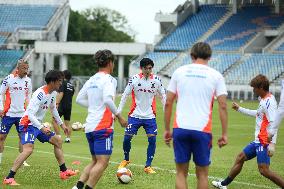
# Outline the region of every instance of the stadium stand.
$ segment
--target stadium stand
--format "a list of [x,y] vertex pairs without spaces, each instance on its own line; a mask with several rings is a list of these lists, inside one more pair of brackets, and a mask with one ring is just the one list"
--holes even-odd
[[229,10],[226,5],[201,5],[198,13],[188,17],[184,22],[171,33],[163,39],[162,39],[160,43],[155,46],[155,50],[169,50],[176,51],[185,50],[191,47],[195,41],[196,41],[204,34],[217,22],[226,14]]
[[18,50],[0,50],[0,78],[2,78],[9,74],[16,66],[18,60],[24,55],[24,51]]
[[278,51],[284,51],[284,43],[283,43],[275,50]]
[[55,12],[57,8],[56,6],[46,5],[17,5],[5,4],[1,4],[0,9],[0,31],[3,32],[13,32],[18,29],[21,28],[37,30],[38,29],[43,29],[46,25],[52,16]]
[[272,13],[272,6],[257,5],[253,5],[255,6],[249,5],[251,6],[246,6],[241,9],[235,14],[228,19],[225,23],[206,40],[212,46],[214,50],[220,50],[225,51],[223,50],[232,51],[239,50],[243,46],[254,36],[260,31],[267,29],[275,29],[279,27],[284,22],[284,18],[283,14],[276,14]]

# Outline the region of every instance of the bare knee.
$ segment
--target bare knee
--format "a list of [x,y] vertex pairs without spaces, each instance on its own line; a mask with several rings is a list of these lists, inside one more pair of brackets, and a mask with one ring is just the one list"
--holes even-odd
[[24,146],[23,144],[23,153],[30,155],[32,154],[33,150],[33,145],[29,144],[25,144]]
[[246,154],[245,156],[244,152],[242,152],[238,154],[236,160],[237,163],[243,164],[247,159]]
[[50,140],[50,144],[51,143],[56,147],[62,149],[62,145],[63,141],[62,143],[62,138],[57,135],[53,136]]

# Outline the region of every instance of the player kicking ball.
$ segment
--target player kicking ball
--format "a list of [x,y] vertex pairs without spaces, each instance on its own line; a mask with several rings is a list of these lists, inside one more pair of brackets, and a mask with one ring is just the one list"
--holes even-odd
[[232,108],[237,111],[244,114],[249,116],[256,117],[255,140],[246,146],[243,150],[237,157],[233,166],[228,176],[225,180],[221,181],[212,181],[212,185],[220,189],[227,189],[227,187],[241,171],[245,161],[251,160],[256,157],[260,174],[269,179],[274,183],[284,189],[284,180],[280,176],[273,172],[269,169],[270,162],[270,158],[274,152],[274,146],[276,142],[276,134],[272,139],[271,143],[268,143],[268,132],[271,126],[274,121],[275,113],[276,113],[277,103],[273,95],[269,91],[269,80],[265,76],[260,74],[251,80],[250,84],[253,89],[254,93],[258,95],[260,99],[260,102],[257,110],[251,110],[240,107],[237,103],[233,103]]
[[66,134],[70,131],[68,129],[64,124],[58,114],[56,107],[56,99],[57,91],[62,84],[63,74],[61,71],[51,70],[46,75],[45,80],[47,84],[41,87],[34,92],[26,111],[20,121],[19,129],[21,137],[21,142],[23,146],[23,150],[16,159],[9,173],[6,178],[4,178],[3,184],[12,186],[19,185],[15,180],[14,177],[17,171],[26,159],[32,154],[34,147],[34,143],[37,138],[41,143],[48,142],[54,146],[54,153],[59,165],[60,171],[59,177],[63,180],[68,179],[68,178],[77,174],[77,171],[67,169],[65,163],[62,148],[62,139],[48,128],[43,126],[42,121],[44,118],[46,111],[50,108],[52,115],[56,121],[58,125],[60,125]]

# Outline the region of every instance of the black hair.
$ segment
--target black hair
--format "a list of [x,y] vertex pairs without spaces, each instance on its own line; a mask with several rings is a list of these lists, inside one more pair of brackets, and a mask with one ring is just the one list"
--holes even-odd
[[51,70],[46,74],[45,79],[46,83],[49,84],[50,82],[54,82],[64,78],[64,75],[62,71],[56,70]]
[[69,81],[72,77],[72,75],[70,71],[69,70],[65,70],[63,71],[64,77],[65,79]]
[[211,57],[212,53],[212,51],[210,45],[204,42],[199,42],[195,44],[194,44],[192,48],[191,49],[191,50],[190,54],[193,59],[197,59],[199,58],[205,60]]
[[143,67],[147,67],[145,66],[151,65],[153,69],[154,65],[153,59],[152,61],[150,58],[142,58],[142,60],[140,62],[140,67],[142,68]]
[[110,61],[114,62],[114,57],[113,53],[109,50],[105,49],[106,50],[100,50],[95,53],[94,57],[95,61],[99,68],[103,68],[107,66]]

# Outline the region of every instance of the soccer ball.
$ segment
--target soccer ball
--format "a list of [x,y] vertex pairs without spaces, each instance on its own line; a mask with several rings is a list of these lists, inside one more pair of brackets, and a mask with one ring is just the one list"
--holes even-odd
[[116,175],[117,179],[118,177],[119,182],[123,184],[127,184],[131,181],[132,177],[132,173],[129,169],[125,168],[120,168],[122,169],[118,169]]
[[81,129],[82,128],[82,124],[79,122],[74,122],[71,127],[72,127],[72,130],[77,131]]

